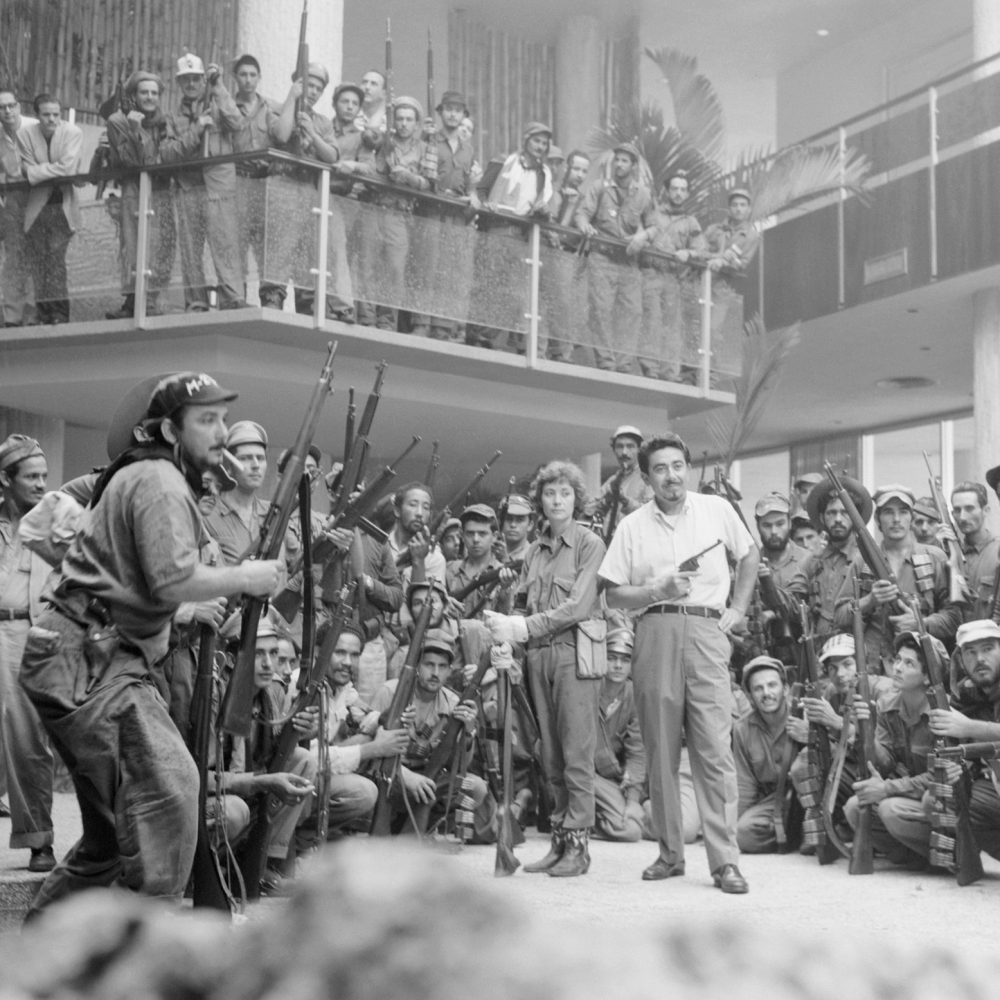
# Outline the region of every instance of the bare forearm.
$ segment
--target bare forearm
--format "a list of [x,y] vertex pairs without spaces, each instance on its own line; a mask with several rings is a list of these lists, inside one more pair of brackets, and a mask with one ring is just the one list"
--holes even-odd
[[737,609],[742,614],[746,612],[756,582],[760,556],[759,551],[752,547],[737,565],[736,576],[731,606]]
[[606,593],[607,605],[612,608],[629,610],[633,609],[644,608],[656,600],[651,586],[620,585],[609,587]]
[[199,602],[217,597],[224,597],[245,592],[248,588],[248,573],[242,564],[222,567],[214,567],[198,564],[194,572],[185,580],[161,589],[157,596],[168,603]]

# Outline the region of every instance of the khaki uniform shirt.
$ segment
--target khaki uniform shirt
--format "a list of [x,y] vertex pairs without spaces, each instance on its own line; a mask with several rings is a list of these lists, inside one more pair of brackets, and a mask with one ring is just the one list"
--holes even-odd
[[857,544],[853,532],[843,550],[829,543],[821,554],[808,556],[804,568],[807,580],[812,623],[817,639],[839,630],[833,625],[837,600],[843,588],[851,565],[857,553]]
[[641,797],[645,797],[646,764],[645,750],[642,742],[631,679],[615,685],[605,678],[602,686],[595,766],[596,772],[606,779],[619,783],[626,777],[625,790],[635,789]]
[[739,796],[738,814],[742,815],[750,807],[776,791],[779,777],[789,738],[784,722],[776,733],[772,732],[758,711],[754,709],[750,714],[736,722],[733,728],[733,747]]
[[994,585],[996,581],[997,567],[1000,560],[1000,540],[991,534],[978,546],[970,545],[964,548],[966,560],[966,580],[972,595],[972,602],[963,609],[963,621],[971,621],[991,618]]

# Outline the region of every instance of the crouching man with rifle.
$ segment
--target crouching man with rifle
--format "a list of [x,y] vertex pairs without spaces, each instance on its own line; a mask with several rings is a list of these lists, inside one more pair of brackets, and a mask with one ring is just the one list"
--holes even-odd
[[266,597],[282,590],[286,575],[279,559],[263,559],[217,569],[201,563],[199,548],[205,529],[196,501],[202,489],[202,473],[220,465],[226,434],[227,404],[237,396],[203,373],[188,372],[165,377],[153,391],[142,426],[147,441],[128,449],[103,472],[95,488],[88,519],[70,546],[54,589],[52,606],[29,631],[20,679],[56,749],[68,765],[82,808],[83,836],[48,877],[33,904],[31,914],[74,891],[117,884],[148,895],[179,898],[186,887],[193,862],[198,826],[198,771],[150,678],[150,668],[167,653],[170,621],[180,604],[243,593]]

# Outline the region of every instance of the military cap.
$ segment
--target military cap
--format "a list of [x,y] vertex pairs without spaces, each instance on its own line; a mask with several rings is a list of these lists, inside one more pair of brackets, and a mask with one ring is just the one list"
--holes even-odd
[[130,75],[125,84],[125,92],[131,95],[135,94],[140,83],[149,81],[157,84],[158,89],[162,94],[163,88],[163,84],[161,79],[154,73],[143,70],[137,70]]
[[790,501],[779,493],[775,491],[767,494],[760,499],[755,506],[755,517],[760,518],[771,512],[789,513],[791,509]]
[[168,375],[161,379],[154,388],[147,407],[147,417],[151,419],[159,419],[171,416],[184,406],[195,405],[207,405],[235,400],[238,393],[222,388],[215,379],[206,373],[184,372]]
[[414,111],[418,121],[422,120],[424,116],[423,108],[419,101],[415,98],[406,95],[395,98],[393,102],[392,107],[394,113],[401,108],[409,107]]
[[523,137],[524,142],[535,136],[546,135],[551,142],[553,135],[552,129],[543,123],[537,122],[531,122],[526,126]]
[[530,516],[534,511],[534,507],[531,500],[522,494],[512,494],[507,498],[506,507],[506,514],[509,516]]
[[855,641],[853,635],[845,633],[839,633],[830,637],[823,646],[818,659],[821,663],[833,657],[856,656],[856,650]]
[[899,499],[912,510],[915,505],[915,498],[913,492],[908,488],[900,484],[891,484],[877,488],[873,498],[876,510],[880,510],[884,506],[892,499]]
[[560,148],[555,145],[551,145],[547,155],[547,159],[552,160],[558,160],[562,161],[565,160],[565,156]]
[[307,76],[322,81],[324,89],[329,84],[330,80],[329,72],[324,65],[318,62],[312,62],[308,63]]
[[406,601],[408,608],[412,602],[412,597],[417,591],[431,589],[439,593],[446,603],[449,596],[447,591],[443,583],[435,579],[433,582],[426,580],[409,583],[406,590]]
[[462,523],[460,519],[456,517],[450,517],[446,522],[442,534],[445,534],[449,531],[455,529],[461,529]]
[[468,506],[462,511],[459,518],[463,528],[467,520],[485,521],[496,527],[497,521],[496,513],[489,505],[482,503],[477,503]]
[[265,429],[259,424],[250,420],[242,420],[233,424],[229,430],[226,442],[226,448],[232,449],[245,444],[257,444],[266,448],[268,444],[268,439]]
[[152,394],[161,381],[177,373],[163,373],[148,377],[130,389],[119,404],[109,426],[106,443],[108,457],[111,462],[117,459],[123,452],[137,443],[135,430],[147,417]]
[[609,652],[613,650],[627,652],[631,654],[634,644],[634,635],[631,629],[625,628],[617,628],[608,631],[606,638],[606,647]]
[[986,472],[985,477],[988,484],[997,494],[1000,498],[1000,465],[999,465],[992,468]]
[[1000,625],[989,619],[972,620],[958,627],[956,635],[956,645],[960,648],[969,643],[987,639],[994,639],[1000,641]]
[[814,527],[813,523],[808,515],[800,511],[791,516],[790,522],[792,530],[794,530],[799,527]]
[[740,187],[741,188],[735,188],[728,192],[727,197],[727,203],[736,197],[742,197],[752,202],[752,198],[749,189]]
[[8,436],[0,447],[0,472],[17,463],[27,458],[45,456],[38,441],[30,437],[16,433]]
[[623,152],[630,156],[637,165],[641,157],[638,149],[634,143],[628,142],[624,142],[615,146],[613,152],[616,153]]
[[454,644],[450,636],[441,629],[429,629],[425,634],[421,650],[421,655],[426,652],[433,651],[441,653],[447,656],[450,662],[454,660],[455,654]]
[[[919,632],[909,630],[900,632],[894,637],[893,644],[893,649],[897,654],[907,640],[911,640],[920,648],[921,636]],[[937,654],[939,662],[943,665],[948,662],[948,653],[943,643],[937,638],[933,636],[929,636],[933,647]],[[1000,630],[998,630],[998,636],[1000,636]]]
[[[806,507],[812,525],[819,531],[825,530],[820,509],[823,502],[838,496],[832,480],[825,479],[811,489],[806,501]],[[871,517],[874,507],[871,495],[865,487],[858,481],[842,474],[839,478],[846,491],[851,497],[860,514],[863,522],[867,522]]]
[[644,441],[643,435],[637,427],[630,425],[621,425],[613,433],[610,440],[613,446],[618,437],[625,436],[629,436],[635,439],[636,443],[641,446]]
[[824,477],[823,473],[817,473],[807,473],[800,476],[795,480],[793,485],[797,487],[802,484],[806,484],[812,487],[823,481]]
[[351,82],[341,82],[335,89],[333,93],[332,104],[336,105],[341,95],[346,92],[354,92],[358,98],[359,102],[363,102],[365,97],[364,92],[358,84]]
[[[280,475],[283,471],[291,452],[291,448],[285,448],[280,453],[277,464],[277,470]],[[311,444],[308,450],[308,455],[314,458],[314,459],[319,466],[322,461],[322,455],[320,449],[315,444]]]
[[940,523],[941,519],[936,508],[933,497],[922,497],[917,499],[913,507],[914,513],[919,514]]
[[204,64],[200,58],[191,53],[187,53],[178,60],[176,68],[175,77],[179,77],[183,75],[205,75]]
[[258,625],[256,637],[259,640],[263,638],[278,638],[279,634],[273,622],[266,616],[261,616]]
[[781,661],[771,656],[762,655],[752,659],[743,667],[742,684],[745,691],[749,694],[750,690],[750,680],[754,674],[766,669],[774,670],[778,672],[784,684],[788,680],[785,666]]
[[435,110],[441,112],[445,105],[460,105],[468,116],[469,112],[469,108],[464,96],[461,92],[453,90],[446,90],[443,94]]

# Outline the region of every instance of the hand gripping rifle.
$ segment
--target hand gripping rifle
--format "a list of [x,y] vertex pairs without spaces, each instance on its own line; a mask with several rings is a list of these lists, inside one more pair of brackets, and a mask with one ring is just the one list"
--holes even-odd
[[[849,873],[853,875],[873,874],[874,870],[874,859],[872,837],[873,808],[871,804],[859,805],[859,816],[850,855]],[[854,637],[858,684],[858,694],[871,710],[871,693],[865,643],[865,628],[860,605],[861,596],[858,578],[854,574],[853,579],[854,596],[852,604]],[[874,724],[872,719],[858,719],[856,723],[857,727],[856,744],[859,776],[863,779],[870,774],[870,766],[875,766]]]
[[[296,503],[300,480],[303,475],[308,451],[317,430],[323,405],[328,395],[332,394],[332,371],[336,348],[335,342],[329,345],[327,358],[311,397],[304,420],[279,482],[275,496],[264,518],[256,553],[257,559],[275,559],[279,555],[287,527]],[[251,729],[257,630],[260,617],[266,603],[266,598],[246,597],[243,602],[241,635],[233,673],[222,704],[222,728],[234,735],[248,738]]]
[[[481,481],[485,478],[493,464],[502,456],[502,452],[498,450],[483,467],[481,467],[469,483],[451,498],[447,505],[445,505],[431,523],[429,531],[430,552],[439,544],[452,510],[462,503]],[[403,567],[409,565],[412,561],[409,551],[405,549],[397,559],[397,567]]]
[[[850,494],[843,485],[834,468],[829,462],[824,462],[824,469],[826,474],[834,486],[854,529],[859,551],[864,561],[877,580],[885,580],[893,583],[897,582],[882,552],[867,528]],[[898,614],[905,614],[909,610],[898,597],[892,606]]]
[[[955,873],[958,885],[967,885],[980,879],[984,874],[979,849],[974,838],[969,817],[969,790],[965,774],[954,786],[948,781],[944,763],[948,759],[947,742],[943,739],[936,739],[932,757],[927,762],[933,776],[932,792],[933,796],[932,827],[929,858],[931,865]],[[933,642],[925,627],[918,601],[915,597],[910,604],[917,624],[921,649],[931,684],[928,694],[933,709],[950,710],[950,701],[944,685],[944,671]]]
[[498,711],[502,720],[502,798],[499,802],[498,827],[494,877],[511,876],[521,864],[514,854],[515,829],[519,826],[512,812],[513,781],[512,686],[508,669],[498,670]]
[[[808,787],[808,794],[800,796],[807,813],[803,822],[804,842],[816,848],[817,859],[821,865],[831,864],[839,854],[835,846],[828,841],[823,823],[821,796],[832,762],[832,757],[829,738],[824,727],[809,724],[809,742],[806,748],[808,766],[807,777],[804,787]],[[802,631],[801,645],[803,665],[804,691],[806,696],[819,699],[823,697],[821,689],[814,635],[809,624],[806,603],[800,602],[800,620]]]
[[[414,630],[394,695],[385,716],[383,728],[390,730],[399,729],[401,716],[412,700],[416,676],[416,668],[420,659],[424,638],[433,608],[432,590],[429,590],[425,603],[416,621]],[[369,775],[376,784],[378,797],[374,808],[370,836],[390,836],[391,807],[389,799],[394,782],[398,779],[400,756],[390,758],[380,758]],[[433,580],[427,580],[429,587],[433,587]]]

